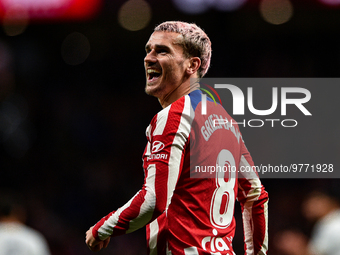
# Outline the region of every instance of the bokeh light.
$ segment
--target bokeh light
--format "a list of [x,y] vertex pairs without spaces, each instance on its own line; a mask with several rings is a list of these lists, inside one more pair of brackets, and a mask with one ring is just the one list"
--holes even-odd
[[247,1],[248,0],[215,0],[214,3],[215,8],[222,11],[234,11],[242,7]]
[[89,41],[86,36],[81,33],[77,32],[72,32],[74,33],[69,34],[64,40],[61,47],[61,53],[62,57],[65,62],[66,63],[70,65],[78,65],[84,62],[88,57],[90,53],[90,45]]
[[173,0],[173,2],[178,9],[185,13],[190,14],[201,14],[205,12],[211,8],[214,8],[220,11],[234,11],[238,9],[244,5],[247,1],[248,0]]
[[293,6],[289,0],[262,0],[260,3],[260,12],[264,20],[271,24],[278,25],[283,24],[287,22],[292,18],[293,14]]
[[142,29],[146,27],[149,23],[151,19],[152,13],[151,8],[149,4],[143,0],[129,0],[123,5],[121,7],[118,14],[118,20],[121,26],[126,29],[132,31],[137,31]]
[[340,5],[340,0],[319,0],[321,3],[326,4],[332,6],[336,6]]
[[44,8],[60,8],[64,6],[66,4],[70,2],[69,0],[2,0],[3,5],[7,7],[11,7],[15,5],[19,5],[26,9],[33,9],[37,7]]
[[210,6],[208,1],[204,0],[173,0],[174,3],[177,8],[181,11],[185,13],[192,14],[199,14],[203,13],[208,10]]
[[14,5],[16,6],[11,6],[5,14],[3,20],[3,29],[6,35],[10,36],[14,36],[19,35],[23,33],[27,27],[29,22],[29,15],[27,10],[19,5]]

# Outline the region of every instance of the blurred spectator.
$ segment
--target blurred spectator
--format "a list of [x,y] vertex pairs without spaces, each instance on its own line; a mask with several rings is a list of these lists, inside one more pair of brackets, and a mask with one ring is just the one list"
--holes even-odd
[[301,231],[293,229],[286,229],[288,230],[284,230],[276,235],[275,240],[275,245],[279,252],[280,252],[285,255],[309,255],[308,248],[308,239]]
[[9,194],[0,193],[0,255],[51,255],[46,241],[44,237],[40,233],[24,224],[25,220],[25,213],[24,209],[16,196]]
[[316,222],[312,233],[311,239],[309,243],[309,251],[311,255],[340,255],[340,243],[339,239],[340,235],[340,209],[339,202],[336,197],[333,196],[324,192],[314,192],[307,197],[302,206],[303,213],[305,217],[309,220]]
[[[275,245],[280,254],[289,255],[340,255],[340,244],[339,240],[340,234],[340,205],[338,199],[332,191],[312,191],[304,200],[302,204],[302,214],[308,221],[314,224],[310,238],[299,229],[286,229],[278,233],[275,238]],[[330,186],[328,190],[333,190]]]

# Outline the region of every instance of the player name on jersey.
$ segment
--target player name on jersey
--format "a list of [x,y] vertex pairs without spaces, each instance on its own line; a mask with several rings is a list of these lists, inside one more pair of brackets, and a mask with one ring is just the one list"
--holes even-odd
[[227,117],[222,117],[222,115],[219,116],[215,114],[211,114],[205,122],[203,127],[202,125],[201,130],[202,135],[207,142],[211,136],[216,130],[224,128],[224,129],[229,130],[234,134],[237,139],[238,143],[241,136],[241,135],[237,129],[236,130],[234,125],[232,121],[228,121]]

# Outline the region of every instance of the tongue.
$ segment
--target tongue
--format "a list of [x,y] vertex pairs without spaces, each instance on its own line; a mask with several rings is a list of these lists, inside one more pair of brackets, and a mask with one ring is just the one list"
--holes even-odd
[[151,80],[155,78],[158,78],[160,75],[160,73],[152,73],[149,75],[150,79]]

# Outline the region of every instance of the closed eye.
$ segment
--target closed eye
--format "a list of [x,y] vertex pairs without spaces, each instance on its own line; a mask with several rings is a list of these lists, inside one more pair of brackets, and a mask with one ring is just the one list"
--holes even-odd
[[166,46],[162,47],[158,47],[156,48],[156,52],[161,54],[165,54],[170,52],[168,47],[164,47]]
[[[170,48],[168,46],[162,45],[156,45],[155,44],[154,49],[157,54],[167,54],[171,52]],[[152,49],[151,45],[146,45],[145,50],[147,55],[148,54],[152,51]]]

